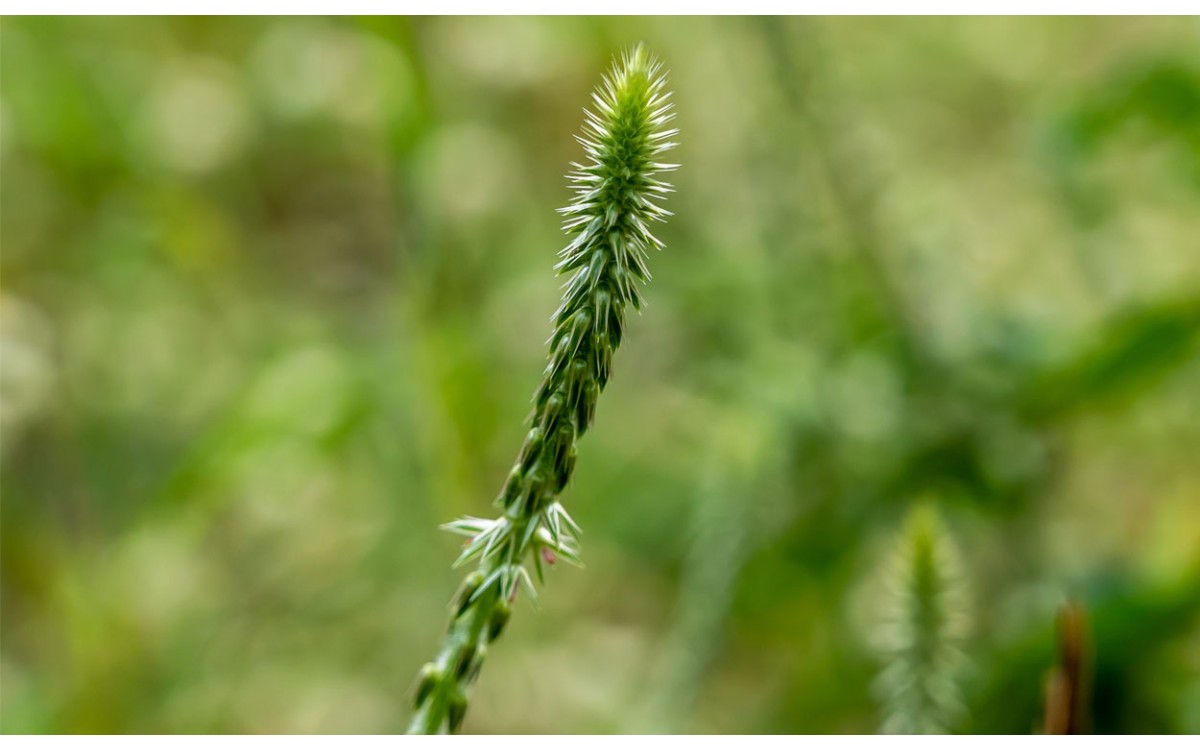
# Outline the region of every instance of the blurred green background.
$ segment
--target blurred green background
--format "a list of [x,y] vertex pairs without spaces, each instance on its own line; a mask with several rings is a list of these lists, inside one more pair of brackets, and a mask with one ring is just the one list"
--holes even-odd
[[435,651],[459,574],[448,568],[460,543],[435,527],[460,514],[486,515],[519,445],[559,290],[550,266],[564,241],[554,209],[569,200],[565,174],[590,91],[616,51],[644,39],[670,68],[682,132],[676,187],[644,314],[633,320],[565,502],[584,529],[585,569],[553,570],[538,612],[523,599],[475,689],[466,732],[874,732],[880,720],[871,637],[874,581],[911,502],[933,498],[959,545],[972,597],[962,732],[1029,732],[1040,721],[1042,684],[1054,658],[1053,613],[1070,596],[1087,606],[1096,652],[1092,723],[1097,732],[1200,732],[1200,22],[1195,19],[132,19],[4,19],[0,27],[0,164],[2,168],[2,641],[0,719],[4,732],[402,732],[414,673]]

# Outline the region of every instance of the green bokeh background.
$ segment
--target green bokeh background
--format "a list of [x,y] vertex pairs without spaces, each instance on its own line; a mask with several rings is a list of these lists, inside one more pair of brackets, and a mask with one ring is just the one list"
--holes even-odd
[[459,543],[435,527],[460,514],[486,515],[520,443],[559,288],[550,268],[563,239],[554,209],[570,200],[564,177],[589,93],[614,53],[642,39],[669,65],[682,131],[676,187],[644,313],[633,320],[564,501],[584,529],[585,569],[554,569],[537,612],[523,599],[475,689],[466,732],[874,732],[880,723],[872,632],[881,562],[913,501],[935,501],[959,547],[972,597],[961,732],[1029,732],[1038,724],[1057,608],[1070,597],[1088,608],[1096,657],[1091,726],[1101,732],[1200,732],[1200,23],[1195,19],[47,19],[0,21],[2,622],[0,721],[4,732],[402,732],[415,670],[434,653],[459,574],[448,569]]

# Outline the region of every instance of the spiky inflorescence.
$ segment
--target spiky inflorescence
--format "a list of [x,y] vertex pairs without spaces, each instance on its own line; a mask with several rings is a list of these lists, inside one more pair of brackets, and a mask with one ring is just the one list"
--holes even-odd
[[878,643],[886,665],[879,678],[878,686],[886,715],[881,731],[894,734],[943,734],[962,709],[956,679],[963,662],[961,647],[966,627],[966,596],[957,554],[933,507],[920,506],[911,513],[886,573],[888,587]]
[[670,140],[677,130],[665,126],[673,117],[661,65],[640,45],[621,57],[594,96],[595,111],[587,111],[582,144],[589,159],[569,175],[576,195],[572,204],[562,210],[565,230],[575,236],[561,252],[556,272],[569,274],[561,304],[552,317],[549,364],[535,396],[530,430],[496,504],[504,511],[497,519],[463,518],[443,527],[469,538],[455,566],[477,563],[477,570],[468,575],[452,605],[452,619],[440,653],[419,675],[410,734],[458,730],[466,712],[468,686],[478,676],[488,645],[500,635],[510,615],[510,604],[522,586],[533,599],[537,594],[526,563],[530,560],[540,582],[543,562],[578,561],[577,540],[578,528],[557,500],[570,479],[576,459],[576,442],[592,423],[598,396],[609,379],[612,358],[622,339],[627,304],[641,307],[639,284],[651,278],[646,266],[649,249],[663,247],[647,225],[670,214],[655,203],[672,189],[657,176],[676,167],[657,160],[674,145]]

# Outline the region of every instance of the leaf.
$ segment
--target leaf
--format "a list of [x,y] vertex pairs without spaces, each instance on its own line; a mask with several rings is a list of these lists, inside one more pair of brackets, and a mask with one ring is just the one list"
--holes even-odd
[[1187,298],[1123,313],[1097,333],[1095,342],[1065,361],[1034,376],[1024,389],[1023,410],[1034,418],[1047,419],[1106,403],[1117,402],[1147,387],[1194,357],[1200,340],[1200,298]]

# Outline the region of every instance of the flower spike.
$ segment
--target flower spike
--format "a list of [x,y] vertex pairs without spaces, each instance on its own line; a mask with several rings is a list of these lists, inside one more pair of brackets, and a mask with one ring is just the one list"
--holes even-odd
[[467,689],[479,673],[487,648],[501,633],[510,616],[510,603],[522,587],[535,603],[538,591],[525,563],[530,558],[540,582],[543,562],[549,565],[559,559],[579,565],[578,526],[558,500],[574,472],[577,442],[593,422],[597,399],[609,380],[613,356],[623,337],[626,307],[642,308],[641,286],[651,278],[647,265],[650,250],[664,247],[648,227],[670,215],[660,204],[673,189],[661,177],[677,165],[661,162],[661,155],[675,146],[676,129],[668,126],[674,117],[662,65],[640,44],[620,57],[593,96],[579,140],[587,159],[567,175],[575,195],[571,204],[561,209],[564,229],[572,238],[559,253],[555,271],[567,275],[561,304],[552,316],[549,361],[534,398],[529,432],[496,502],[502,513],[495,519],[464,517],[441,528],[469,538],[455,566],[476,562],[478,569],[468,575],[452,607],[453,617],[437,658],[421,670],[409,733],[457,732],[467,710]]

